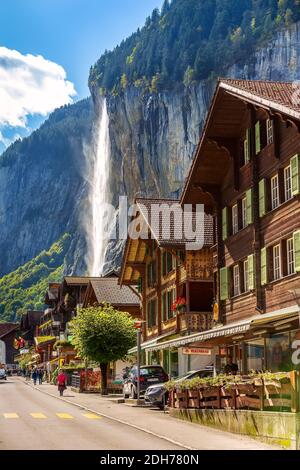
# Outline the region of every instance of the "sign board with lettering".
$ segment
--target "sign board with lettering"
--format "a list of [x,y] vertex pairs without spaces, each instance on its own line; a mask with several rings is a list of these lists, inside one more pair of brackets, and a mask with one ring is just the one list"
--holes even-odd
[[196,355],[211,355],[211,349],[194,347],[195,348],[190,347],[186,347],[184,348],[183,349],[183,354]]

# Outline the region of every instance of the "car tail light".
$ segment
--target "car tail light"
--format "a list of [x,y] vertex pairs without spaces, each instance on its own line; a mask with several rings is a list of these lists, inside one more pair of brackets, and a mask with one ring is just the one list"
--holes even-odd
[[139,380],[140,382],[144,382],[145,380],[145,378],[141,376],[140,376]]

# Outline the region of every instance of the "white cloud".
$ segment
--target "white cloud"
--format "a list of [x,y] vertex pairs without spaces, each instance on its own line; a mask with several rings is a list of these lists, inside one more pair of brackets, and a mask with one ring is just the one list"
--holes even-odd
[[76,93],[73,83],[67,80],[65,70],[59,65],[46,59],[40,55],[36,56],[30,54],[24,55],[17,51],[9,49],[5,47],[0,47],[0,126],[26,127],[28,115],[38,114],[44,116],[51,112],[58,107],[72,102],[72,98]]

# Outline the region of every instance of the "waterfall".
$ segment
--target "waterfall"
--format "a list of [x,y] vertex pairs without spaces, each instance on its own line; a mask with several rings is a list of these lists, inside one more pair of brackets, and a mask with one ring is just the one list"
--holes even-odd
[[89,176],[90,184],[90,193],[89,197],[90,207],[90,220],[87,227],[89,256],[88,257],[88,267],[89,275],[94,276],[99,276],[102,274],[105,258],[105,250],[107,241],[104,237],[104,229],[103,204],[109,202],[110,145],[109,134],[109,120],[106,102],[104,98],[102,102],[95,134],[94,150],[92,153],[92,163]]

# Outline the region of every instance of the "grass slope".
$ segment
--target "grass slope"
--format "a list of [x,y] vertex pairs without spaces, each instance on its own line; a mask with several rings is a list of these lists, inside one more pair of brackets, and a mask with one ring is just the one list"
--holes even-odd
[[64,257],[69,246],[71,238],[69,234],[64,234],[57,242],[52,245],[48,251],[44,250],[37,256],[16,270],[6,275],[0,279],[0,321],[15,321],[22,313],[28,309],[42,309],[44,305],[44,297],[49,282],[60,281],[63,275],[63,269]]

